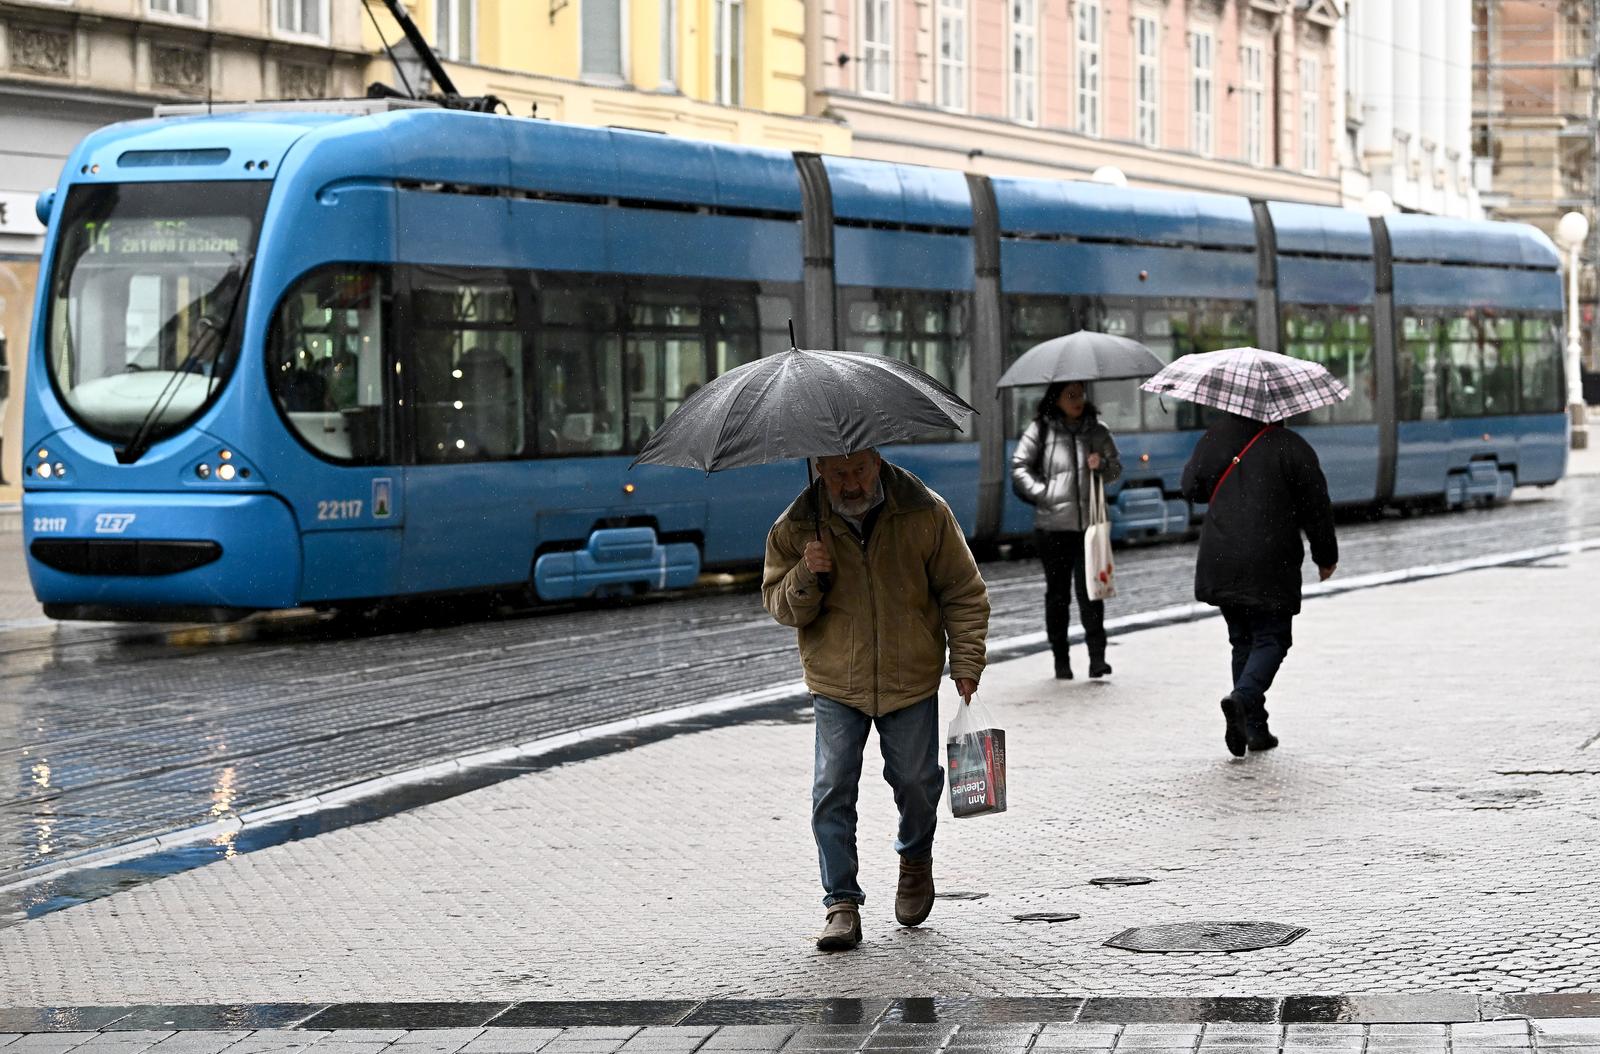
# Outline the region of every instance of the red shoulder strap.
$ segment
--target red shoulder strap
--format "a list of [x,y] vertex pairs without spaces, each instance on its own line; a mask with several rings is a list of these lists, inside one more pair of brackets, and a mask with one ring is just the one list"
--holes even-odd
[[1261,436],[1275,426],[1270,423],[1259,430],[1238,454],[1234,456],[1215,486],[1207,504],[1214,503],[1216,495],[1225,480],[1232,471],[1240,462],[1242,458]]

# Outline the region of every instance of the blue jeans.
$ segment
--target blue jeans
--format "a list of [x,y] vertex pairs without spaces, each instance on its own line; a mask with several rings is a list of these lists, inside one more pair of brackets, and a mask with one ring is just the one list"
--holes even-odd
[[1265,721],[1267,716],[1265,708],[1266,695],[1292,643],[1292,615],[1225,604],[1220,608],[1227,625],[1232,654],[1233,696],[1244,702],[1248,720]]
[[874,718],[857,709],[819,695],[813,695],[816,733],[812,825],[818,848],[825,906],[843,900],[865,903],[857,878],[856,807],[865,746],[869,731],[876,722],[884,763],[884,777],[892,788],[900,819],[895,851],[910,859],[930,857],[945,775],[940,763],[937,697]]

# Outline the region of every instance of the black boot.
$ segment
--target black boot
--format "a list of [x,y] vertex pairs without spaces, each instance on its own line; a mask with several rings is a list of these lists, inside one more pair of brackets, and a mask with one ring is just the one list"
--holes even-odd
[[1279,744],[1279,740],[1270,730],[1268,723],[1268,712],[1263,704],[1247,705],[1245,713],[1245,733],[1246,743],[1250,751],[1263,751],[1273,749]]
[[1104,650],[1097,651],[1090,654],[1089,677],[1093,679],[1107,676],[1112,673],[1112,667],[1105,661]]
[[1225,718],[1225,745],[1232,756],[1241,757],[1246,754],[1245,705],[1243,701],[1230,694],[1221,700],[1221,708]]
[[1064,653],[1055,658],[1055,678],[1062,680],[1073,680],[1074,676],[1069,659]]

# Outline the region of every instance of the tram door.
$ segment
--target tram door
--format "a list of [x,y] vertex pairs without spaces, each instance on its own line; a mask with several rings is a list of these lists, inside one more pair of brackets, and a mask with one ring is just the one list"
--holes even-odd
[[401,590],[410,593],[471,589],[526,581],[530,555],[514,525],[530,523],[533,496],[525,472],[532,439],[526,424],[525,331],[531,297],[525,284],[500,271],[411,267],[404,390],[414,458],[405,471],[406,530],[402,550]]

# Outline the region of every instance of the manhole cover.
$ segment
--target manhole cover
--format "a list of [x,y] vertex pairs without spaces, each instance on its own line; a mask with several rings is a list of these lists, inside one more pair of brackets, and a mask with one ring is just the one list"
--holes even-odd
[[1142,927],[1125,930],[1104,943],[1109,946],[1131,951],[1160,953],[1183,952],[1239,952],[1287,945],[1307,932],[1307,928],[1262,921],[1224,921],[1187,923]]
[[1111,876],[1109,877],[1099,877],[1091,879],[1089,884],[1104,887],[1137,886],[1152,883],[1152,878],[1140,876]]
[[963,891],[950,891],[946,892],[935,892],[936,899],[962,900],[976,900],[986,898],[989,894],[985,892]]
[[1034,912],[1014,915],[1013,920],[1020,922],[1065,922],[1080,919],[1080,915],[1076,913],[1054,912]]

